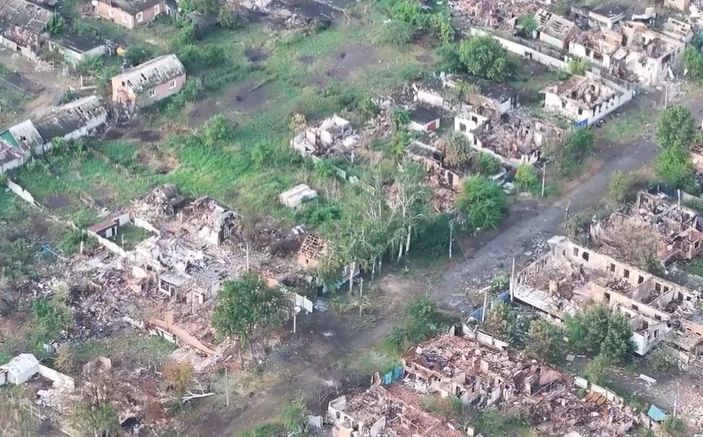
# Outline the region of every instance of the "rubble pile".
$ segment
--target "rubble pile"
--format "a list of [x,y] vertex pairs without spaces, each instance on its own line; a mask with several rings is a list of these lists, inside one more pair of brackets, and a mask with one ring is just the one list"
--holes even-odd
[[607,402],[599,395],[592,392],[583,398],[577,394],[573,377],[533,360],[492,349],[475,341],[451,335],[446,335],[420,345],[403,358],[406,374],[405,383],[420,393],[438,393],[443,396],[457,395],[463,402],[481,410],[490,407],[495,407],[513,416],[522,418],[548,435],[565,435],[574,431],[584,435],[625,435],[636,424],[635,414],[629,408]]

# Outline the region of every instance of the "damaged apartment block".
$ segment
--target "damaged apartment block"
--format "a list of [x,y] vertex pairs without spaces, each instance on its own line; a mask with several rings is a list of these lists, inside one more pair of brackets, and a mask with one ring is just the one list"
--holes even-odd
[[[516,299],[541,311],[559,320],[583,310],[594,302],[601,303],[616,311],[623,313],[630,321],[633,331],[632,339],[637,354],[644,355],[661,341],[680,352],[685,364],[699,359],[703,341],[703,315],[700,310],[700,292],[676,284],[653,275],[639,268],[578,245],[564,237],[554,237],[549,240],[550,251],[518,273],[513,284],[513,294]],[[681,345],[685,345],[686,349],[681,349]]]

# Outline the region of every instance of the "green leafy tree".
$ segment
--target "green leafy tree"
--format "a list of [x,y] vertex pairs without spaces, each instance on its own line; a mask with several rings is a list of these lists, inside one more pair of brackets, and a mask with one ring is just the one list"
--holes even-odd
[[298,399],[293,401],[286,405],[281,414],[281,418],[283,426],[287,432],[293,435],[300,435],[304,432],[307,421],[308,410],[302,400]]
[[568,66],[568,70],[570,74],[575,75],[584,75],[588,68],[588,63],[585,59],[581,58],[574,58],[569,61]]
[[634,346],[631,340],[633,332],[632,328],[626,316],[618,312],[610,312],[608,320],[608,331],[601,345],[601,354],[608,358],[613,364],[622,364],[630,360],[634,351]]
[[47,23],[47,29],[50,34],[54,36],[60,35],[63,31],[64,27],[64,20],[62,16],[58,14],[53,14]]
[[515,344],[517,337],[517,330],[518,326],[516,313],[510,304],[503,302],[498,302],[488,311],[486,319],[486,327],[488,330],[499,338],[512,344]]
[[644,184],[643,178],[635,173],[631,172],[628,173],[617,170],[613,173],[608,189],[608,195],[609,199],[617,204],[622,204],[628,202],[633,201],[636,193]]
[[232,336],[238,339],[242,346],[249,345],[251,349],[255,327],[259,326],[264,329],[279,326],[284,320],[287,302],[283,294],[279,289],[268,287],[262,279],[255,273],[249,272],[237,280],[225,282],[217,297],[217,302],[213,312],[212,321],[214,327],[222,336]]
[[587,364],[584,370],[584,376],[591,384],[602,384],[607,382],[611,364],[609,358],[603,355],[598,355]]
[[504,81],[511,75],[513,67],[508,56],[506,49],[501,46],[500,42],[491,36],[476,36],[464,41],[459,45],[459,59],[466,70],[471,74],[493,80],[500,81]]
[[410,111],[401,107],[397,107],[392,110],[391,116],[391,120],[395,128],[399,129],[407,125],[411,120],[411,116]]
[[691,191],[695,190],[695,173],[691,162],[689,153],[685,149],[678,147],[671,147],[663,150],[657,158],[655,162],[655,169],[657,176],[667,183],[675,187]]
[[692,145],[696,138],[696,128],[694,120],[689,110],[683,106],[671,106],[664,111],[658,123],[656,133],[656,138],[659,145],[665,149],[674,148],[679,148],[686,151]]
[[412,0],[400,0],[391,8],[391,16],[396,19],[412,25],[419,28],[424,24],[424,14],[419,2]]
[[436,50],[436,56],[439,60],[438,65],[438,69],[448,72],[456,72],[460,70],[462,66],[458,48],[459,44],[454,43],[440,45]]
[[501,165],[497,158],[489,154],[484,152],[480,152],[477,156],[476,161],[476,170],[480,176],[490,177],[499,173],[501,169]]
[[520,192],[528,192],[533,194],[537,194],[540,192],[541,182],[540,176],[532,165],[527,164],[523,164],[518,167],[514,180],[516,186]]
[[450,15],[440,12],[438,13],[432,14],[427,18],[428,26],[440,43],[445,44],[451,43],[454,39],[456,32],[452,25]]
[[557,326],[542,319],[531,322],[526,347],[527,354],[534,358],[545,359],[552,362],[560,360],[563,356],[565,350],[564,337],[564,332]]
[[559,167],[563,175],[569,174],[572,171],[579,165],[585,162],[587,157],[592,153],[594,141],[593,132],[588,128],[579,128],[574,131],[567,137],[559,157]]
[[210,149],[214,149],[222,147],[226,141],[230,139],[233,133],[231,122],[225,118],[222,114],[216,114],[199,128],[199,134],[203,145]]
[[457,207],[464,214],[472,228],[485,229],[494,229],[498,227],[507,211],[507,199],[506,195],[500,187],[492,181],[480,176],[471,176],[464,182],[463,191],[457,200]]
[[517,25],[523,28],[530,35],[539,28],[539,23],[536,18],[532,15],[524,15],[519,17],[517,21]]
[[118,436],[120,432],[120,425],[117,414],[113,407],[106,403],[91,406],[83,404],[76,407],[71,418],[75,427],[83,431],[84,435],[91,435],[95,437],[107,437]]
[[470,162],[471,158],[471,147],[467,138],[462,134],[458,132],[453,132],[442,139],[442,146],[445,164],[452,166],[463,166]]
[[153,51],[149,48],[145,46],[137,44],[133,44],[128,47],[124,55],[124,59],[128,65],[133,66],[138,65],[145,62],[153,57]]
[[703,53],[697,48],[693,46],[687,46],[684,52],[683,60],[685,68],[690,76],[697,81],[703,81]]
[[684,421],[679,417],[672,414],[667,417],[662,424],[662,428],[666,433],[672,437],[683,437],[687,435],[686,425]]
[[404,46],[413,41],[416,33],[416,29],[412,24],[397,20],[393,20],[383,26],[378,37],[378,42],[382,44],[388,44],[398,46]]
[[221,27],[229,30],[233,30],[242,27],[243,23],[241,17],[233,11],[232,11],[225,6],[221,6],[218,11],[217,16],[217,24]]

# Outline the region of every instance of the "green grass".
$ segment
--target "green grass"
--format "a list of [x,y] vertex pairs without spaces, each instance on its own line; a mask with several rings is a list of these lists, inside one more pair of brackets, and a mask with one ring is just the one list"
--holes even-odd
[[151,233],[140,227],[128,224],[120,227],[117,235],[110,239],[119,245],[124,249],[129,251],[135,248],[135,246],[149,237]]
[[650,106],[643,102],[633,108],[629,108],[622,111],[616,111],[622,114],[618,117],[610,116],[602,127],[594,130],[599,139],[610,142],[621,143],[638,138],[643,134],[646,126],[654,126],[658,115],[657,111],[653,111]]
[[100,340],[89,340],[82,343],[76,348],[76,359],[80,362],[84,363],[92,360],[100,356],[104,356],[113,359],[119,359],[126,358],[144,362],[148,361],[157,362],[165,358],[176,349],[175,345],[157,336],[148,336],[144,337],[133,333],[132,333]]

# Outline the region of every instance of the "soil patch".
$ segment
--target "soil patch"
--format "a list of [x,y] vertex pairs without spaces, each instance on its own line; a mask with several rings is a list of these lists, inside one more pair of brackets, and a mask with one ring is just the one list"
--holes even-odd
[[150,143],[157,142],[161,140],[162,136],[161,132],[155,130],[151,130],[145,129],[147,130],[140,130],[134,131],[130,134],[130,138],[138,139],[143,142]]
[[248,60],[253,63],[260,63],[268,58],[268,53],[264,50],[260,48],[246,48],[244,53]]
[[53,195],[46,198],[43,203],[47,207],[53,209],[58,209],[70,206],[72,203],[71,199],[67,197],[59,195]]
[[113,201],[114,197],[112,191],[106,187],[102,187],[98,186],[92,190],[91,196],[100,207],[104,207],[108,205]]
[[324,75],[313,76],[310,80],[311,85],[322,87],[326,86],[330,80],[343,81],[350,79],[356,73],[363,70],[367,67],[377,63],[380,59],[379,55],[374,47],[360,44],[352,44],[344,47],[340,50],[332,55],[325,63],[326,67]]
[[41,93],[45,88],[45,87],[31,80],[16,72],[9,72],[4,75],[3,80],[28,93],[34,95]]
[[258,86],[259,84],[248,82],[235,87],[228,91],[225,96],[226,106],[239,112],[250,113],[254,112],[265,106],[268,98],[267,85]]

